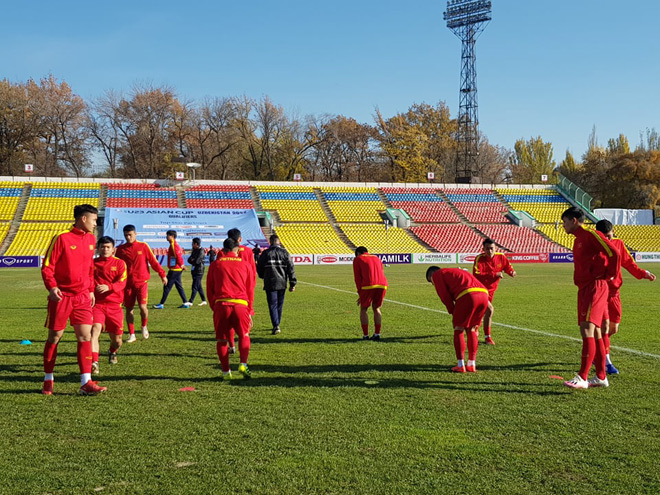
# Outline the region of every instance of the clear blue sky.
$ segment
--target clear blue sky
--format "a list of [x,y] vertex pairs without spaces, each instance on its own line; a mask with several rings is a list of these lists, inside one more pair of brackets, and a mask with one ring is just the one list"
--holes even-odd
[[[256,98],[266,95],[292,115],[342,114],[370,124],[376,107],[387,117],[406,110],[412,103],[446,101],[455,117],[458,106],[460,43],[442,19],[446,1],[338,0],[325,2],[296,0],[194,1],[116,0],[112,2],[5,2],[0,37],[0,76],[16,83],[51,73],[87,100],[110,90],[128,90],[135,81],[171,86],[184,101],[244,94]],[[630,2],[607,0],[493,0],[493,19],[476,43],[480,128],[492,143],[512,149],[515,140],[539,135],[553,143],[557,162],[569,148],[579,159],[594,124],[601,144],[623,132],[635,147],[640,133],[650,126],[660,130],[660,35],[658,29],[660,2],[649,0]]]

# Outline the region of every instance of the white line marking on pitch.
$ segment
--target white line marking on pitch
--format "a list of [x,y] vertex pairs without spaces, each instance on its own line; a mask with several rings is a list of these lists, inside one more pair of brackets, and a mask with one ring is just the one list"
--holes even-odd
[[[503,327],[527,332],[545,336],[564,339],[579,342],[583,342],[579,338],[532,329],[501,323],[493,322],[491,324]],[[656,359],[660,359],[660,355],[645,352],[623,347],[610,345],[611,349]],[[446,311],[435,309],[407,303],[392,300],[386,298],[385,301],[391,303],[409,307],[416,309],[449,315]],[[299,281],[301,283],[317,287],[349,294],[355,294],[355,292],[328,286]]]

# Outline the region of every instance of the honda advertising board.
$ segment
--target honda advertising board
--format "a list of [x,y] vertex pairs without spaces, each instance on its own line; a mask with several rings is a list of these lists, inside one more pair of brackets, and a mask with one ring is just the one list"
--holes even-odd
[[383,264],[411,264],[412,254],[389,253],[375,255],[379,257]]
[[573,253],[549,253],[549,262],[552,263],[562,263],[566,262],[571,263],[573,262]]
[[291,254],[291,259],[295,266],[296,265],[312,265],[314,264],[313,255],[305,255]]
[[433,264],[456,264],[456,253],[413,253],[412,256],[412,263]]
[[40,267],[40,256],[17,256],[13,257],[9,256],[2,256],[0,259],[0,268],[5,268]]
[[634,257],[637,262],[660,262],[660,252],[634,252]]
[[549,260],[549,253],[504,253],[511,263],[547,263]]
[[322,255],[314,255],[314,264],[323,265],[331,265],[352,264],[355,257],[354,255],[342,254],[339,255],[335,254],[324,254]]
[[472,264],[480,253],[458,253],[457,256],[458,263],[461,264],[469,263]]

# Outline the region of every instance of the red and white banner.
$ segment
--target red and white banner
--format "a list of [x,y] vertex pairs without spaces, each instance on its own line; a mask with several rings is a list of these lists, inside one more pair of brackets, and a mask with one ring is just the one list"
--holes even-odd
[[457,255],[458,263],[460,264],[464,264],[468,263],[472,264],[480,253],[458,253]]
[[504,253],[511,263],[549,263],[549,253]]
[[344,254],[328,254],[326,255],[314,255],[314,264],[323,265],[329,265],[352,264],[355,257],[354,255]]
[[313,255],[309,254],[304,255],[292,254],[291,253],[291,258],[295,266],[296,265],[313,265],[314,263]]

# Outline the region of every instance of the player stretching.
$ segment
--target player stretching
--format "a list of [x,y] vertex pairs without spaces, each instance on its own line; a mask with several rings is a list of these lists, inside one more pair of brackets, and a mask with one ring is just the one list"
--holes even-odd
[[124,296],[124,306],[126,310],[126,320],[129,332],[128,344],[136,341],[134,323],[134,306],[137,301],[140,310],[142,333],[144,339],[149,338],[148,323],[148,282],[151,276],[149,266],[157,272],[162,281],[163,285],[167,285],[167,278],[165,272],[154,255],[147,243],[138,241],[135,226],[130,224],[123,227],[125,243],[117,247],[115,256],[126,263],[128,275]]
[[[608,281],[616,276],[619,256],[612,244],[599,232],[584,229],[582,225],[585,219],[584,213],[575,206],[564,211],[561,218],[565,232],[575,236],[573,249],[574,269],[574,282],[578,289],[578,322],[583,343],[580,372],[572,379],[563,383],[569,388],[585,389],[591,387],[605,387],[609,385],[606,373],[605,349],[600,326],[607,315]],[[596,377],[587,381],[592,364],[596,365]]]
[[484,323],[485,344],[494,345],[491,333],[492,317],[494,310],[492,302],[499,283],[505,273],[512,277],[516,277],[516,273],[505,255],[495,251],[494,241],[488,238],[483,241],[483,253],[477,256],[474,262],[473,269],[473,273],[478,280],[487,288],[489,296],[489,303],[484,318]]
[[92,233],[96,226],[98,209],[88,204],[74,206],[75,223],[70,231],[56,235],[52,240],[43,261],[41,270],[44,283],[48,292],[48,314],[45,326],[48,330],[48,337],[44,347],[43,360],[45,374],[42,393],[48,395],[52,395],[54,378],[53,373],[57,355],[57,347],[69,320],[74,329],[77,341],[77,358],[81,376],[80,394],[85,395],[95,395],[105,391],[107,387],[101,387],[91,380],[92,355],[91,334],[93,319],[92,309],[94,301],[93,259],[96,239]]
[[247,364],[250,348],[250,338],[249,333],[252,326],[250,311],[253,301],[254,294],[249,292],[251,274],[247,264],[238,255],[239,243],[230,237],[224,241],[223,249],[218,255],[217,259],[210,266],[207,278],[207,294],[210,306],[213,311],[213,317],[216,339],[216,350],[221,363],[223,374],[223,379],[231,379],[229,360],[230,329],[236,329],[239,334],[239,342],[240,364],[238,370],[246,378],[251,378],[251,373]]
[[92,373],[99,374],[99,338],[103,328],[110,336],[111,342],[108,354],[110,364],[117,364],[117,352],[122,345],[123,323],[123,312],[121,306],[123,300],[127,277],[127,271],[125,262],[118,258],[114,257],[114,238],[103,235],[97,242],[99,257],[94,260],[95,304],[93,310],[94,322],[92,328]]
[[608,281],[608,308],[609,320],[604,320],[602,329],[606,360],[606,368],[607,374],[619,374],[618,370],[612,363],[610,357],[610,336],[616,334],[618,331],[622,313],[621,309],[620,288],[623,282],[621,271],[621,267],[625,268],[628,272],[638,280],[647,279],[651,281],[655,280],[655,275],[648,271],[639,268],[635,261],[627,249],[623,241],[614,237],[613,226],[608,220],[601,220],[595,224],[596,230],[604,234],[617,251],[619,255],[619,262],[617,268],[617,274],[614,280]]
[[385,276],[382,262],[377,256],[369,254],[366,247],[360,246],[355,251],[355,258],[353,262],[353,267],[354,279],[359,298],[357,303],[360,307],[360,321],[363,333],[363,340],[369,340],[369,323],[368,310],[371,305],[373,313],[375,331],[371,339],[376,341],[380,340],[382,320],[381,308],[388,288],[388,282]]
[[[471,274],[467,271],[459,268],[448,268],[442,269],[436,266],[431,266],[426,273],[426,279],[433,284],[438,295],[452,317],[454,332],[454,344],[457,360],[457,366],[451,368],[452,372],[462,373],[469,372],[476,372],[476,358],[478,347],[478,330],[488,305],[488,290]],[[464,362],[465,346],[465,332],[467,332],[468,361],[466,367]]]

